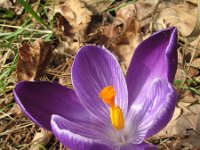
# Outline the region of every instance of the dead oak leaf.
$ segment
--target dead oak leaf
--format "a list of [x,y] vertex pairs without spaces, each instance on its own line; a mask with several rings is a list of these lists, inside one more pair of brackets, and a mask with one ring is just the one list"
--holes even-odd
[[162,27],[160,28],[165,28],[169,26],[176,26],[182,35],[183,36],[189,36],[192,31],[195,25],[196,21],[196,17],[194,17],[196,14],[196,9],[192,10],[189,6],[185,4],[185,5],[180,4],[180,5],[171,6],[170,8],[166,8],[161,11],[158,18],[156,22],[157,24],[158,25]]
[[115,1],[113,0],[94,0],[96,1],[92,0],[83,0],[81,1],[85,2],[86,5],[93,13],[98,14],[102,13],[103,12],[107,9],[108,9],[108,7]]
[[84,3],[80,0],[68,0],[63,4],[61,5],[54,11],[60,13],[68,22],[70,24],[72,28],[72,32],[75,33],[80,33],[83,38],[91,21],[92,12],[89,10],[87,8]]
[[189,150],[199,150],[200,148],[200,143],[197,141],[200,141],[200,136],[199,134],[195,134],[195,135],[186,136],[185,138],[177,140],[176,141],[173,145],[174,146],[170,148],[173,149],[179,150],[184,148],[186,150],[186,149]]
[[196,58],[198,59],[194,59],[192,62],[190,67],[188,71],[188,75],[191,77],[193,77],[198,76],[200,69],[200,58]]
[[[111,33],[109,37],[107,38],[113,39],[113,36],[115,40],[111,43],[110,47],[117,56],[119,56],[122,62],[125,65],[126,69],[129,65],[133,54],[135,49],[137,46],[142,40],[140,34],[140,25],[136,18],[135,4],[130,4],[126,6],[119,9],[116,13],[116,14],[115,20],[121,21],[122,26],[113,24],[110,26],[110,30],[107,26],[106,30],[104,30],[104,34],[105,36],[109,34],[107,33]],[[114,37],[119,36],[116,38]]]
[[200,69],[200,58],[196,58],[198,59],[193,60],[192,65],[193,66],[198,69]]
[[52,133],[50,131],[46,131],[46,130],[41,128],[41,132],[37,132],[34,136],[32,142],[33,143],[30,148],[30,150],[39,150],[42,148],[37,145],[46,145],[50,140],[52,136]]
[[38,77],[41,76],[44,71],[45,68],[49,62],[52,55],[53,48],[50,43],[46,43],[39,39],[40,40],[36,40],[32,45],[30,45],[27,43],[23,44],[22,47],[19,48],[19,59],[17,63],[17,65],[16,72],[18,81],[27,80],[33,80]]
[[[187,135],[188,130],[193,130],[195,132],[200,133],[200,105],[198,103],[190,106],[184,107],[183,111],[179,117],[175,119],[172,119],[164,129],[157,134],[159,136],[165,136],[182,135]],[[174,114],[175,116],[176,114],[176,109]]]
[[140,31],[139,24],[135,19],[136,18],[128,18],[126,21],[125,27],[124,31],[122,35],[116,42],[112,44],[112,48],[116,54],[117,53],[120,56],[122,60],[126,67],[127,69],[129,65],[132,58],[132,56],[135,50],[138,45],[142,40],[140,35]]
[[140,20],[144,20],[146,18],[150,17],[154,11],[156,7],[159,2],[159,0],[141,0],[137,2],[136,3],[136,10],[137,18]]

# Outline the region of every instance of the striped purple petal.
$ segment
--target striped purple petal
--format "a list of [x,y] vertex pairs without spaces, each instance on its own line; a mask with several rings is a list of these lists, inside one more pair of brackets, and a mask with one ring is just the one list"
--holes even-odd
[[128,97],[126,83],[124,76],[118,62],[114,56],[109,51],[104,48],[99,47],[95,46],[85,46],[80,49],[75,58],[72,68],[72,78],[73,84],[75,91],[79,98],[85,108],[95,116],[100,119],[109,126],[112,127],[110,120],[109,112],[109,108],[98,96],[100,91],[106,86],[113,86],[116,91],[116,105],[120,106],[123,112],[124,116],[126,116],[127,111]]
[[70,121],[77,122],[83,122],[86,120],[90,120],[96,122],[98,121],[90,115],[84,108],[80,103],[79,100],[74,91],[59,84],[55,83],[48,82],[42,81],[34,82],[24,81],[19,83],[18,83],[14,89],[14,96],[16,101],[26,115],[37,124],[40,126],[49,130],[51,130],[51,127],[50,122],[52,114],[56,114],[69,119]]
[[[65,119],[59,116],[55,115],[53,115],[51,120],[52,130],[54,134],[57,138],[60,141],[67,147],[68,147],[73,150],[117,150],[115,149],[124,150],[155,150],[156,148],[155,146],[145,143],[143,143],[135,145],[130,143],[117,147],[117,148],[111,144],[107,143],[108,142],[103,143],[103,141],[101,141],[95,138],[88,137],[86,133],[86,136],[82,135],[81,133],[85,131],[80,128],[72,129],[71,125],[74,126]],[[90,131],[89,127],[88,128]],[[89,133],[92,134],[94,133]]]
[[[59,116],[53,114],[51,122],[52,130],[54,134],[61,143],[67,147],[68,147],[73,150],[94,150],[92,149],[99,150],[112,150],[112,149],[104,144],[100,143],[98,143],[102,140],[98,140],[98,135],[96,135],[96,138],[91,135],[93,135],[97,132],[96,131],[91,129],[90,128],[88,123],[88,128],[84,128],[84,129],[77,124],[75,125],[72,123],[69,124],[69,121]],[[99,136],[101,135],[99,132]],[[84,132],[86,133],[83,133]]]
[[[137,48],[135,52],[128,70],[126,77],[126,82],[127,82],[129,102],[128,106],[131,107],[132,103],[137,104],[142,104],[144,103],[146,91],[147,91],[149,86],[149,82],[150,82],[155,78],[165,79],[171,83],[173,83],[174,77],[176,72],[177,64],[177,53],[176,49],[177,43],[177,32],[176,28],[167,28],[169,29],[162,30],[154,34],[150,37],[141,43]],[[140,100],[138,102],[138,98],[139,96]],[[143,100],[140,99],[143,97]]]
[[128,116],[127,127],[126,132],[130,132],[130,140],[135,144],[141,143],[144,139],[158,132],[163,128],[164,128],[171,118],[173,114],[174,111],[177,98],[177,95],[175,91],[169,82],[165,80],[161,79],[154,79],[149,87],[149,89],[146,93],[146,97],[144,101],[143,105],[135,105],[133,104],[130,109]]

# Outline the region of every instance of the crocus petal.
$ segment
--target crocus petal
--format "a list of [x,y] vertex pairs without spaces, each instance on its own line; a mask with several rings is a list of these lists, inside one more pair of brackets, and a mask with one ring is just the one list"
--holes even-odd
[[74,88],[76,93],[80,99],[85,108],[95,116],[100,119],[104,122],[111,126],[109,112],[109,108],[98,96],[100,91],[106,86],[114,86],[116,93],[116,100],[115,98],[116,105],[120,106],[123,112],[124,116],[126,116],[127,110],[128,99],[127,90],[125,79],[121,69],[118,62],[114,56],[109,51],[104,48],[99,47],[95,46],[83,46],[76,55],[72,68],[72,79]]
[[95,137],[91,136],[97,131],[91,129],[89,124],[88,123],[88,128],[85,128],[85,130],[80,126],[77,125],[79,124],[74,124],[61,117],[57,115],[53,115],[52,118],[51,122],[52,130],[54,134],[61,143],[67,147],[68,147],[73,150],[94,150],[92,149],[99,150],[113,150],[104,144],[100,144],[99,142],[101,141],[97,138],[99,137]]
[[[101,141],[96,137],[95,138],[90,135],[95,134],[91,132],[97,132],[94,130],[92,131],[90,127],[88,126],[89,127],[85,130],[84,131],[80,125],[79,128],[77,123],[76,125],[57,115],[52,115],[51,126],[52,126],[52,130],[54,134],[57,138],[60,141],[67,147],[68,147],[73,150],[115,150],[116,148],[107,142],[103,143],[105,142]],[[137,145],[131,144],[127,144],[122,146],[117,149],[121,150],[133,150],[131,149],[138,150],[154,150],[155,148],[154,146],[146,143],[142,143]]]
[[120,150],[156,150],[157,149],[156,146],[146,143],[143,143],[135,145],[133,144],[128,144],[121,147]]
[[90,120],[85,120],[85,122],[76,121],[73,122],[69,120],[58,115],[52,115],[52,120],[51,122],[52,128],[57,127],[55,131],[56,133],[54,134],[58,135],[59,134],[58,130],[61,130],[66,131],[66,130],[74,134],[76,134],[85,138],[92,139],[95,141],[97,141],[103,143],[111,144],[112,143],[111,139],[113,138],[109,135],[115,134],[109,131],[111,130],[105,126],[103,126],[98,122],[94,122],[90,123]]
[[128,87],[129,107],[131,107],[132,102],[137,103],[142,103],[146,99],[145,98],[141,101],[134,102],[137,98],[138,97],[145,97],[146,90],[147,92],[149,85],[148,81],[149,82],[150,82],[155,78],[159,78],[167,80],[172,83],[173,83],[174,78],[177,66],[177,53],[176,49],[177,41],[177,29],[175,28],[169,28],[158,32],[154,34],[150,37],[142,42],[137,48],[135,52],[128,70],[126,77],[127,87]]
[[165,80],[161,79],[154,79],[152,82],[145,99],[145,103],[140,107],[132,105],[129,112],[128,116],[127,131],[128,132],[130,133],[131,141],[134,144],[140,143],[146,138],[158,132],[164,127],[165,127],[171,118],[176,105],[177,95],[175,91],[169,82]]
[[[153,100],[158,102],[154,102],[152,110],[152,115],[149,116],[146,121],[149,119],[150,121],[152,118],[153,122],[153,123],[151,127],[148,131],[145,137],[146,138],[147,138],[157,133],[162,129],[165,127],[172,117],[175,107],[178,97],[178,96],[175,90],[171,85],[169,82],[167,85],[166,81],[157,81],[157,86],[153,87],[155,88],[151,90],[154,92],[157,91],[157,92],[161,92],[161,95],[163,90],[163,95],[157,96],[156,95],[156,99]],[[161,101],[165,98],[165,102]]]
[[40,126],[49,130],[51,130],[50,121],[52,113],[53,114],[57,114],[63,117],[65,117],[72,121],[83,121],[89,119],[89,120],[93,120],[93,118],[84,108],[80,103],[74,91],[70,89],[60,85],[56,83],[47,82],[43,81],[39,82],[32,82],[24,81],[19,83],[18,83],[14,89],[14,96],[16,101],[19,105],[25,114],[37,124]]

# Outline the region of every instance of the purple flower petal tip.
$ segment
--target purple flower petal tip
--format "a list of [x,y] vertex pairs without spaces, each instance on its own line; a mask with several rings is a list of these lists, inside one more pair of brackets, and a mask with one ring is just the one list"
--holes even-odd
[[[65,117],[69,118],[71,120],[82,120],[82,116],[87,118],[87,117],[91,117],[90,116],[83,106],[80,103],[74,91],[59,84],[45,81],[23,81],[18,83],[14,89],[14,97],[16,101],[25,114],[34,122],[38,125],[49,130],[51,130],[50,120],[52,115],[55,114]],[[80,114],[83,116],[78,115]]]
[[[172,116],[177,99],[177,95],[172,85],[176,71],[177,65],[177,30],[174,26],[157,32],[144,41],[137,47],[126,75],[125,77],[115,56],[104,47],[94,46],[89,45],[81,48],[76,55],[72,67],[72,81],[74,90],[55,83],[40,81],[29,82],[25,81],[18,83],[14,89],[14,96],[16,101],[27,116],[38,125],[53,132],[56,137],[66,146],[74,150],[113,150],[117,149],[122,150],[143,150],[156,149],[156,147],[143,142],[147,138],[160,131],[168,123]],[[98,94],[109,86],[114,92],[107,90],[103,98]]]
[[98,118],[101,118],[102,122],[108,122],[110,125],[109,109],[101,99],[99,99],[99,93],[104,87],[109,86],[113,86],[116,91],[116,105],[119,105],[122,109],[125,116],[127,112],[128,96],[125,78],[118,62],[114,55],[104,48],[96,46],[85,46],[80,49],[75,58],[73,63],[72,70],[72,78],[73,86],[81,102],[88,111],[92,114]]

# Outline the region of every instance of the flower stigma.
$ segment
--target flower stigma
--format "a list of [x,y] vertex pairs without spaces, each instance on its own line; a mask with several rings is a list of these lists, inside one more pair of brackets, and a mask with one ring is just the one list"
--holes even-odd
[[124,127],[124,119],[122,111],[120,107],[115,105],[115,97],[116,93],[114,87],[112,86],[107,86],[103,88],[99,93],[99,98],[101,98],[104,102],[105,103],[110,107],[110,119],[112,124],[115,129],[119,131],[120,129],[121,131]]

